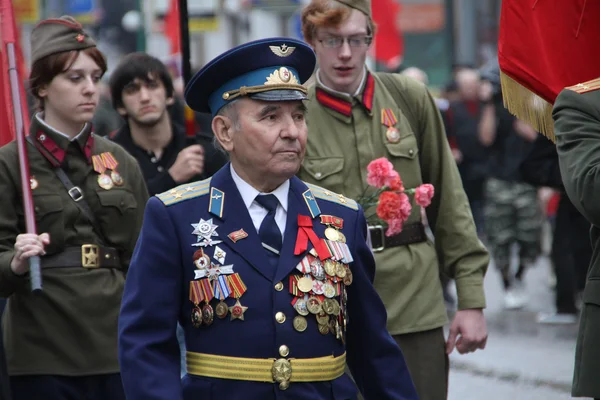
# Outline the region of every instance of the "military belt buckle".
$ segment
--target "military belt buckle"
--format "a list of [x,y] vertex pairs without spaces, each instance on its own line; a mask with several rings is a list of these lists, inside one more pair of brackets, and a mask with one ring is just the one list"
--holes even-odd
[[385,236],[384,227],[381,225],[378,225],[374,226],[369,226],[368,228],[371,234],[371,242],[372,244],[373,236],[373,232],[378,232],[380,239],[380,246],[378,247],[373,247],[372,250],[375,253],[383,251],[385,248]]
[[92,244],[85,244],[81,246],[81,255],[82,267],[91,269],[100,267],[99,260],[100,260],[99,253],[99,246]]
[[76,202],[77,202],[83,199],[84,195],[82,191],[78,186],[75,186],[68,190],[68,192],[69,196]]
[[281,358],[276,360],[275,359],[272,369],[272,375],[275,382],[279,383],[279,387],[281,390],[285,390],[289,387],[289,383],[292,375],[292,367],[291,362],[287,359]]

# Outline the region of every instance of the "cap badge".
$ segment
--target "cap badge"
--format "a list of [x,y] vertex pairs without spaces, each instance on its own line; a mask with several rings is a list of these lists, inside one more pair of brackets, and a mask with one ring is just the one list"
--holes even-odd
[[280,57],[287,57],[291,55],[294,51],[297,48],[289,46],[285,44],[283,44],[279,46],[269,46],[269,47],[274,54]]
[[299,84],[297,78],[292,74],[290,70],[285,67],[282,67],[276,70],[268,76],[266,81],[263,85],[280,84]]
[[81,34],[78,34],[75,38],[77,41],[81,43],[82,42],[85,40],[85,36],[84,35],[80,33]]

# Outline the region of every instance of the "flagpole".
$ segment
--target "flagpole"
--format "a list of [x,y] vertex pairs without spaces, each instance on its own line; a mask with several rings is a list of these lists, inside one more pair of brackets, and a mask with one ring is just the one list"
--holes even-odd
[[186,86],[191,78],[190,44],[189,27],[188,0],[179,0],[179,11],[180,31],[181,45],[182,67],[182,75],[184,82]]
[[[37,233],[33,201],[30,185],[29,170],[29,165],[24,131],[25,127],[23,107],[23,103],[21,99],[20,78],[17,67],[17,61],[15,45],[16,39],[16,24],[14,18],[14,12],[11,1],[5,1],[1,2],[0,15],[2,34],[0,35],[2,39],[2,45],[5,49],[8,63],[8,72],[14,121],[15,133],[20,171],[20,181],[22,190],[23,208],[24,212],[26,229],[27,233]],[[42,280],[39,255],[29,258],[30,283],[32,292],[38,292],[42,290]]]
[[[15,121],[17,148],[19,157],[20,173],[26,229],[27,233],[37,233],[33,201],[30,185],[28,156],[26,149],[22,105],[19,87],[19,75],[17,71],[16,54],[14,43],[7,43],[6,48],[8,57],[10,82],[12,97],[13,109]],[[29,266],[31,289],[33,292],[42,291],[42,280],[39,256],[34,256],[29,258]]]

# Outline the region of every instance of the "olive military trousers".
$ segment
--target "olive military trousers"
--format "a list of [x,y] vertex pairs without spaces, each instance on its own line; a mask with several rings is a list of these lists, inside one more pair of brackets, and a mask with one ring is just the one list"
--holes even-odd
[[[446,345],[444,335],[443,328],[441,327],[432,330],[398,335],[392,335],[402,351],[418,395],[420,400],[446,400],[448,391],[449,359],[445,350]],[[359,395],[358,399],[363,400],[363,397]]]
[[446,400],[448,391],[449,359],[445,349],[446,344],[442,327],[431,330],[398,335],[393,336],[402,351],[420,400]]

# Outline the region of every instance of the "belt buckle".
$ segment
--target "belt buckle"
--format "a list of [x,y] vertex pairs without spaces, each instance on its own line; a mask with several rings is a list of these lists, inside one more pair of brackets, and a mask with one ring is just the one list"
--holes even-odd
[[85,244],[81,246],[82,267],[91,269],[101,267],[99,262],[100,258],[99,253],[99,246],[92,244]]
[[370,232],[379,231],[379,232],[381,236],[381,246],[376,248],[372,248],[372,251],[375,253],[383,251],[385,248],[385,236],[384,227],[381,225],[377,225],[375,226],[369,226],[368,228]]
[[282,390],[286,390],[289,386],[289,382],[291,378],[292,374],[292,367],[291,362],[287,359],[281,358],[274,361],[272,368],[272,375],[275,382],[279,383],[279,388]]
[[69,197],[70,196],[76,203],[84,198],[84,195],[82,191],[78,186],[75,186],[68,190]]

